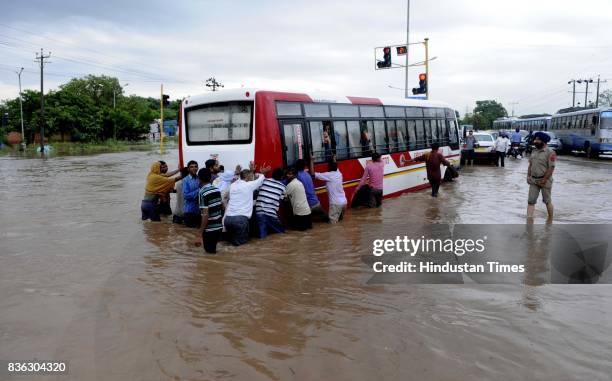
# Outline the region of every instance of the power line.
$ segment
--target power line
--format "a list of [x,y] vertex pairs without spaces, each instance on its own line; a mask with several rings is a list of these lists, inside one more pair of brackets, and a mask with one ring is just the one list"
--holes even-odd
[[[54,57],[67,61],[96,67],[111,71],[134,75],[151,80],[159,82],[189,83],[193,82],[173,78],[172,81],[165,77],[157,76],[153,74],[142,71],[125,69],[115,66],[113,66],[90,59],[85,58],[68,56],[64,55],[63,57],[55,55]],[[38,48],[38,45],[22,39],[11,36],[0,34],[0,37],[12,39]],[[17,45],[9,46],[7,45],[6,47],[17,49]]]
[[[7,24],[0,23],[0,26],[20,32],[29,34],[33,36],[38,38],[56,42],[65,46],[73,48],[75,47],[75,45],[59,39],[47,36],[43,36],[37,33],[7,25]],[[108,54],[88,47],[80,47],[79,45],[78,49],[88,51],[98,55],[107,57],[116,60],[120,60],[120,58]],[[146,63],[135,61],[133,62],[136,63],[140,66],[152,68],[156,71],[163,70],[162,68],[156,67],[149,64],[151,63]]]

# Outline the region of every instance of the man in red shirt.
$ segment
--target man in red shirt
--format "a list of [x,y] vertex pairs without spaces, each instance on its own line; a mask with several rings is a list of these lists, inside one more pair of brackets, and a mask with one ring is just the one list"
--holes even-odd
[[431,197],[437,197],[439,188],[441,183],[441,172],[440,165],[448,166],[447,167],[451,165],[444,157],[439,151],[439,146],[437,143],[433,143],[431,148],[431,152],[420,157],[416,159],[418,160],[425,161],[426,164],[427,176],[432,189]]

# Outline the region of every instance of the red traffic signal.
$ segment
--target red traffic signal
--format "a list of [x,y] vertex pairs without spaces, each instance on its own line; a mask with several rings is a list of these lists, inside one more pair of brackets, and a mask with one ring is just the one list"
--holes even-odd
[[397,55],[403,55],[407,54],[407,46],[397,46],[396,49]]
[[389,68],[392,66],[391,59],[391,48],[389,47],[384,47],[383,50],[383,61],[378,61],[376,66],[380,69],[385,68]]
[[427,94],[427,76],[425,73],[421,73],[420,75],[419,73],[419,87],[417,88],[413,88],[412,91],[414,95],[423,94]]

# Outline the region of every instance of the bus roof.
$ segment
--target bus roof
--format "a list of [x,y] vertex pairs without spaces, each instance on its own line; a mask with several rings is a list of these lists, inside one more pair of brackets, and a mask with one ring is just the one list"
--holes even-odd
[[585,114],[598,113],[605,111],[612,111],[612,107],[607,106],[605,107],[593,108],[570,112],[564,113],[558,113],[554,115],[552,116],[556,118]]
[[248,88],[243,88],[239,89],[230,89],[190,96],[183,100],[184,107],[208,103],[224,102],[242,100],[254,100],[257,93],[267,93],[272,96],[275,100],[292,100],[297,94],[314,103],[340,103],[362,105],[410,106],[421,107],[431,107],[454,108],[448,104],[443,102],[417,99],[392,98],[388,98],[349,96],[340,96],[332,94],[322,93],[314,93],[276,91]]

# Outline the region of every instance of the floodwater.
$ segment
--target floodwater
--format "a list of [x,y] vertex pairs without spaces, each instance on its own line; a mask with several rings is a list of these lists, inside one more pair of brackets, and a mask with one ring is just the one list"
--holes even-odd
[[[612,285],[441,285],[369,284],[364,281],[364,266],[359,254],[364,242],[375,239],[367,226],[438,223],[525,223],[526,160],[509,160],[505,170],[489,167],[465,168],[456,182],[443,185],[439,199],[433,201],[426,190],[385,201],[381,209],[351,211],[340,225],[317,224],[312,231],[274,236],[237,248],[223,245],[216,256],[206,256],[194,245],[195,231],[166,222],[141,222],[139,208],[146,171],[159,156],[152,152],[131,152],[82,157],[58,157],[45,160],[4,157],[0,159],[0,360],[69,361],[69,375],[35,379],[106,380],[357,380],[392,379],[609,380],[612,372]],[[595,162],[580,158],[561,158],[558,162],[553,193],[557,215],[555,223],[610,223],[612,219],[612,162]],[[539,203],[535,223],[544,223],[545,207]],[[176,164],[176,150],[163,156],[172,169]]]

